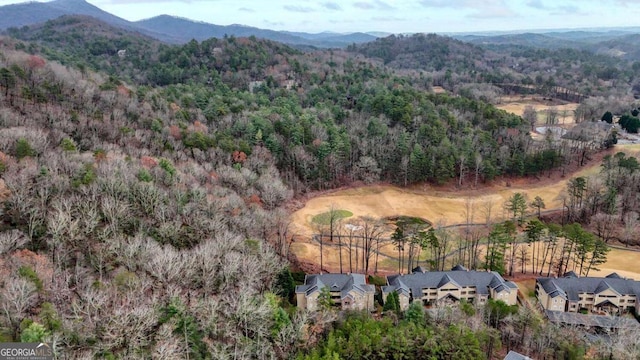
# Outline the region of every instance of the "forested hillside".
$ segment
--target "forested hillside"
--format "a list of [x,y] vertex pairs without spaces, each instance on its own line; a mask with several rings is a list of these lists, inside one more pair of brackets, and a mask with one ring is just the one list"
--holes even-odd
[[[585,96],[605,96],[612,93],[627,94],[630,87],[639,84],[635,75],[638,65],[623,58],[611,56],[606,51],[566,48],[543,49],[513,44],[495,44],[491,43],[481,46],[431,34],[417,34],[410,36],[394,36],[378,39],[369,43],[350,46],[348,50],[381,59],[391,67],[399,69],[416,69],[423,70],[422,76],[432,79],[434,83],[451,90],[477,83],[489,83],[502,88],[506,86],[511,91],[516,90],[523,94],[532,93],[578,101],[583,100]],[[628,41],[618,40],[628,52],[634,35],[630,35]]]
[[[12,32],[0,42],[0,174],[2,180],[0,217],[0,341],[51,339],[62,358],[250,359],[332,356],[349,353],[324,338],[332,321],[294,310],[289,302],[293,283],[283,248],[289,221],[285,205],[298,194],[356,183],[392,182],[397,184],[457,182],[458,186],[476,186],[501,176],[539,175],[608,144],[597,144],[588,149],[534,141],[529,134],[530,122],[497,108],[485,99],[458,92],[435,94],[429,90],[437,81],[413,68],[409,71],[396,70],[361,54],[339,50],[303,53],[274,41],[230,37],[170,47],[83,17],[68,17]],[[492,356],[500,341],[491,316],[508,310],[491,309],[485,325],[482,314],[459,326],[444,320],[437,326],[403,323],[405,334],[442,339],[459,332],[462,337],[432,354],[439,357],[475,359]],[[462,56],[443,51],[435,71],[450,72],[452,79],[481,79],[488,64],[479,64],[467,73]],[[584,349],[581,338],[555,342],[540,336],[540,346],[567,353]],[[484,51],[473,47],[464,57],[483,58]],[[374,325],[365,322],[363,326],[388,330],[389,322]],[[436,39],[434,47],[441,42],[464,48],[458,41]],[[456,352],[458,346],[470,346],[467,353]]]
[[[291,196],[265,150],[256,149],[250,157],[233,158],[231,154],[213,148],[199,161],[180,149],[181,129],[162,125],[155,119],[171,113],[167,103],[160,101],[158,110],[139,100],[124,86],[107,90],[99,89],[106,81],[98,75],[67,69],[38,57],[3,50],[0,69],[6,82],[2,85],[1,173],[10,195],[3,203],[1,243],[2,271],[3,340],[19,339],[31,329],[42,328],[51,335],[64,355],[72,357],[95,356],[180,358],[191,352],[193,358],[231,354],[246,357],[266,357],[291,344],[276,345],[279,330],[272,332],[275,307],[266,295],[272,288],[272,280],[286,265],[263,240],[284,214],[277,208]],[[197,121],[182,131],[197,133],[207,127]],[[295,331],[293,323],[282,332]]]
[[[425,180],[442,183],[454,178],[461,178],[460,183],[491,180],[497,176],[535,174],[558,165],[572,155],[551,144],[541,146],[532,142],[523,119],[494,108],[483,96],[477,99],[430,94],[424,91],[431,86],[428,78],[398,74],[379,64],[341,51],[319,52],[303,54],[282,45],[262,40],[239,38],[215,39],[178,46],[155,45],[125,34],[111,36],[90,36],[96,24],[80,17],[49,21],[44,27],[11,33],[22,39],[39,39],[42,53],[69,65],[84,58],[83,67],[108,72],[115,84],[121,80],[140,84],[136,96],[149,98],[147,87],[163,86],[163,97],[178,106],[184,122],[201,121],[211,128],[195,141],[192,134],[184,138],[183,145],[204,151],[215,146],[230,152],[239,151],[249,155],[253,146],[262,145],[270,151],[284,176],[297,192],[337,186],[356,180],[371,182],[382,180],[404,185]],[[482,50],[474,48],[472,53],[453,51],[455,58],[482,59]],[[431,42],[446,47],[447,41],[467,49],[467,44],[434,36]],[[126,55],[119,57],[116,49],[126,50]],[[443,62],[456,64],[455,60],[442,57]],[[430,51],[431,59],[439,58]],[[70,30],[74,41],[68,40]]]

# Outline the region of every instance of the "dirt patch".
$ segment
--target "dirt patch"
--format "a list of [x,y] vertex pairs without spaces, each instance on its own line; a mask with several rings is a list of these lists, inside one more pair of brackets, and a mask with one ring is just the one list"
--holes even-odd
[[443,87],[439,86],[433,86],[432,89],[435,94],[446,94],[447,92]]

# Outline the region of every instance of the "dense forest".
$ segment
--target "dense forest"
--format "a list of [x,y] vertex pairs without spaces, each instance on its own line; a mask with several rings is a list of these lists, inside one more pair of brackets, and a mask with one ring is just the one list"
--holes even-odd
[[[419,308],[403,314],[390,308],[381,322],[357,313],[338,320],[330,309],[314,315],[297,310],[290,304],[293,279],[280,245],[288,221],[287,202],[304,193],[357,183],[391,182],[402,186],[422,182],[475,187],[499,177],[540,176],[613,144],[603,143],[579,150],[561,143],[532,141],[529,121],[496,108],[490,100],[502,91],[497,82],[568,87],[585,94],[604,95],[603,81],[616,81],[607,94],[627,93],[635,83],[628,64],[612,58],[527,50],[504,57],[489,55],[487,50],[435,35],[391,38],[345,50],[301,51],[266,40],[230,37],[170,46],[81,17],[64,17],[35,27],[8,30],[9,37],[0,38],[0,238],[0,341],[52,341],[62,358],[226,359],[231,358],[388,358],[390,349],[407,358],[492,358],[501,347],[529,347],[548,357],[578,358],[589,346],[578,333],[558,338],[560,330],[500,304],[461,319],[450,313],[430,322]],[[627,192],[636,193],[638,163],[618,155],[606,159],[607,174],[622,173],[603,183],[609,195],[591,204],[577,189],[566,220],[584,221],[591,216],[628,216],[640,203],[626,201]],[[584,104],[586,120],[599,119],[604,110],[625,111],[621,101],[602,97]],[[607,350],[622,354],[637,350],[620,335]],[[606,62],[612,74],[584,73],[583,61],[598,69]],[[566,75],[543,76],[544,64],[563,71]],[[363,334],[376,334],[376,346],[367,346]],[[431,86],[446,86],[450,94],[434,94]],[[517,57],[522,71],[508,63]]]

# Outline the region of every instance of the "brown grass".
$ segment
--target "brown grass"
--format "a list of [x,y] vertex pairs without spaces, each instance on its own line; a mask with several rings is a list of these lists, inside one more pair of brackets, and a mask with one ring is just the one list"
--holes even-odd
[[[467,199],[473,204],[474,214],[473,222],[478,223],[484,222],[483,203],[493,202],[492,215],[493,221],[500,221],[506,217],[502,209],[503,203],[516,192],[525,193],[531,200],[536,196],[541,196],[549,209],[559,209],[562,205],[562,194],[569,179],[573,177],[594,175],[600,171],[600,161],[595,162],[566,178],[544,179],[538,183],[531,184],[526,181],[513,181],[510,187],[505,182],[495,183],[480,189],[459,191],[440,187],[436,188],[427,185],[405,188],[387,185],[374,185],[342,190],[324,194],[308,200],[304,206],[291,215],[294,233],[298,236],[290,249],[300,261],[310,264],[319,264],[319,244],[311,242],[311,235],[318,232],[312,221],[313,217],[327,211],[332,207],[353,212],[354,216],[344,220],[346,224],[360,217],[369,216],[378,219],[401,215],[421,217],[435,224],[450,225],[465,223],[465,210]],[[592,271],[590,275],[603,276],[615,271],[622,276],[640,279],[640,253],[622,250],[612,249],[608,262],[602,265],[600,271]],[[397,271],[397,253],[391,244],[382,248],[378,268],[385,272]],[[339,254],[336,247],[328,243],[323,250],[323,261],[325,269],[339,270]],[[624,151],[633,154],[640,151],[640,145],[627,145],[616,147],[615,151]],[[348,265],[346,250],[343,250],[343,267]]]
[[589,276],[605,276],[613,272],[617,272],[620,276],[632,278],[640,281],[640,252],[618,249],[612,249],[608,254],[606,263],[600,265],[599,271],[590,270]]
[[[313,217],[327,211],[332,207],[350,211],[354,214],[354,218],[368,216],[375,218],[384,218],[401,215],[420,217],[436,224],[450,225],[464,223],[466,218],[465,211],[467,200],[471,201],[475,213],[473,222],[482,222],[484,218],[482,209],[486,203],[492,203],[492,217],[496,222],[505,216],[502,206],[508,198],[517,192],[525,194],[531,199],[538,195],[544,199],[547,209],[559,209],[562,204],[561,194],[565,188],[569,178],[539,186],[534,185],[518,184],[508,186],[504,184],[496,184],[477,190],[470,190],[458,192],[452,192],[435,190],[428,187],[407,189],[389,185],[375,185],[343,190],[310,199],[303,208],[293,213],[292,218],[296,233],[300,235],[309,236],[317,231],[312,222]],[[597,173],[600,165],[596,164],[585,168],[573,176],[586,176]]]
[[[559,112],[558,120],[560,123],[573,124],[575,121],[573,115],[573,111],[578,107],[579,103],[569,103],[554,101],[549,101],[543,100],[541,96],[506,96],[501,99],[502,100],[500,104],[496,105],[497,108],[510,112],[519,116],[523,115],[525,107],[532,106],[538,113],[538,124],[542,125],[545,124],[545,111],[551,108],[555,108]],[[562,115],[563,111],[566,111],[567,116],[563,119]]]

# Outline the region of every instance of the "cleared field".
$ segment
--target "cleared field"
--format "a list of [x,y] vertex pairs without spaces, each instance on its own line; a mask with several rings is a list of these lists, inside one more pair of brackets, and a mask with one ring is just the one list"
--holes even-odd
[[522,116],[526,107],[531,105],[538,113],[538,124],[546,124],[546,110],[553,108],[558,112],[558,124],[571,124],[575,123],[574,116],[573,118],[574,110],[578,107],[579,103],[564,103],[560,104],[543,100],[541,96],[528,96],[524,97],[518,96],[507,96],[502,98],[502,102],[495,107],[517,115]]

